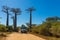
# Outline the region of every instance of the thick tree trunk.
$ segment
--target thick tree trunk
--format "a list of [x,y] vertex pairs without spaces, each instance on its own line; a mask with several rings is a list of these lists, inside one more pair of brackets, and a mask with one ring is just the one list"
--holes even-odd
[[13,16],[13,30],[14,28],[14,24],[15,18]]
[[15,12],[15,16],[14,25],[14,31],[16,31],[17,23],[17,14]]
[[30,31],[31,33],[32,23],[32,12],[30,12]]
[[6,25],[8,28],[9,24],[9,15],[7,10],[7,16]]

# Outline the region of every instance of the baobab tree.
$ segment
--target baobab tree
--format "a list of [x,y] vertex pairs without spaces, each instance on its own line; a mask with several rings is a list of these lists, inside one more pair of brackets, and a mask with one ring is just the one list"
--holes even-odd
[[9,10],[10,8],[6,6],[3,6],[3,7],[2,11],[6,13],[7,14],[6,25],[8,28],[9,24]]
[[11,18],[13,21],[13,30],[14,28],[14,21],[15,19],[13,15]]
[[[2,19],[2,17],[0,17],[0,19]],[[0,25],[1,23],[1,22],[0,20]]]
[[21,14],[21,10],[18,8],[11,8],[11,12],[13,12],[15,14],[14,19],[14,31],[16,31],[17,23],[17,15]]
[[32,7],[25,10],[28,11],[30,14],[30,25],[29,28],[30,26],[30,30],[31,32],[32,24],[32,12],[35,11],[35,8]]

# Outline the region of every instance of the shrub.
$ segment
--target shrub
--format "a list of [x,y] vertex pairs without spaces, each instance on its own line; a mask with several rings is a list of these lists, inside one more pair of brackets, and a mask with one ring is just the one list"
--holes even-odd
[[5,26],[1,24],[0,25],[0,31],[2,32],[6,32],[7,30],[6,26]]

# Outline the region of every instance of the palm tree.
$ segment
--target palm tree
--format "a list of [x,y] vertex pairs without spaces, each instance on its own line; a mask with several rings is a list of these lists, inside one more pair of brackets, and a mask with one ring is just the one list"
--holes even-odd
[[17,14],[18,16],[21,12],[22,11],[18,8],[12,8],[11,11],[12,12],[15,14],[14,19],[15,19],[14,22],[14,31],[16,31],[17,23]]
[[2,11],[6,13],[7,14],[6,25],[8,28],[9,24],[9,7],[5,6],[4,5]]
[[35,8],[32,7],[25,10],[28,11],[30,14],[30,25],[29,28],[30,26],[30,30],[31,32],[32,24],[32,12],[35,11]]

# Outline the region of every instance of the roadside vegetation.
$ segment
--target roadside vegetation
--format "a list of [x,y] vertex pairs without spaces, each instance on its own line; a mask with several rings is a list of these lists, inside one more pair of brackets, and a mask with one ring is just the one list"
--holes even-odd
[[31,28],[32,32],[31,33],[36,35],[47,39],[48,40],[60,40],[60,18],[58,17],[50,17],[46,18],[46,21],[41,24],[37,26],[32,26],[32,30]]
[[[1,24],[0,25],[0,40],[5,40],[7,36],[13,32],[14,32],[14,30],[12,26],[6,27],[5,25]],[[17,27],[17,32],[19,29],[19,27]]]
[[11,33],[6,31],[9,29],[5,26],[6,25],[0,24],[0,40],[5,40],[5,38],[6,38],[8,34],[9,34]]

